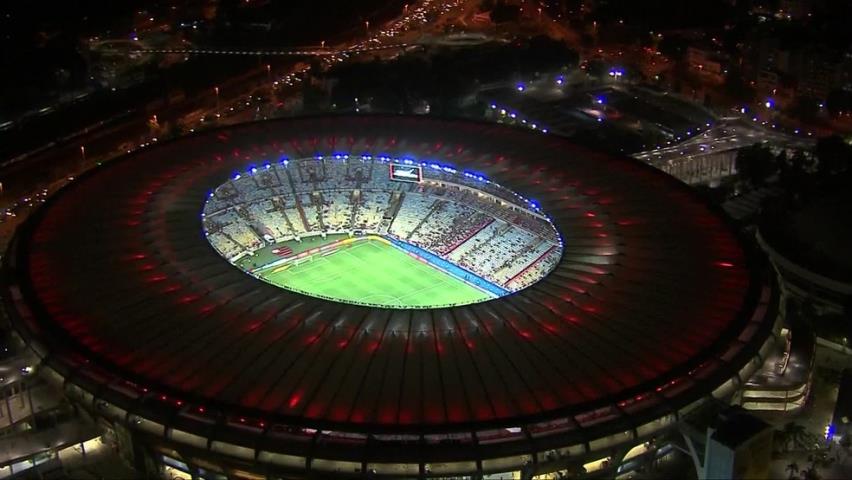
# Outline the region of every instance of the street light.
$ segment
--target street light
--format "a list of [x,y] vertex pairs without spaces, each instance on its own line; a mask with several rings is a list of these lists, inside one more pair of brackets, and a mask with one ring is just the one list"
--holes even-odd
[[82,144],[80,147],[81,156],[83,164],[87,163],[86,162],[86,159],[85,148]]
[[218,111],[219,107],[219,87],[215,85],[214,90],[216,98],[216,108]]

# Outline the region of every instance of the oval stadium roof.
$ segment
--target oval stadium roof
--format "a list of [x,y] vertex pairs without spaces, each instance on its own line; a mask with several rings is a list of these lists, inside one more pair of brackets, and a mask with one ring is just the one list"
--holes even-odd
[[[241,125],[205,132],[138,151],[84,175],[55,196],[19,233],[13,267],[20,294],[15,300],[29,336],[41,346],[64,377],[88,390],[109,388],[123,408],[154,412],[194,409],[264,422],[365,434],[420,435],[524,427],[528,432],[568,417],[573,430],[581,430],[651,409],[670,408],[718,387],[745,365],[740,349],[754,351],[769,331],[755,313],[764,298],[749,256],[722,217],[703,204],[685,185],[639,162],[590,151],[557,137],[492,124],[398,116],[344,116],[290,119]],[[240,271],[214,251],[203,235],[201,213],[209,192],[236,172],[267,161],[341,152],[363,152],[431,159],[479,172],[541,205],[561,234],[565,252],[552,274],[520,292],[482,303],[443,309],[397,310],[336,303],[279,289]]]

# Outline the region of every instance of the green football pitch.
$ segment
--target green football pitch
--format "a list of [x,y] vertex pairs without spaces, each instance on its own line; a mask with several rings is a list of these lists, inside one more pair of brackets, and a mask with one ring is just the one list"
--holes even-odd
[[[366,239],[344,246],[325,256],[317,254],[285,268],[260,269],[260,276],[270,283],[305,294],[331,298],[343,302],[378,305],[393,308],[424,308],[475,303],[493,298],[491,294],[482,291],[407,254],[391,245],[378,240]],[[322,243],[330,243],[334,239],[328,238]],[[285,242],[289,245],[297,242]]]

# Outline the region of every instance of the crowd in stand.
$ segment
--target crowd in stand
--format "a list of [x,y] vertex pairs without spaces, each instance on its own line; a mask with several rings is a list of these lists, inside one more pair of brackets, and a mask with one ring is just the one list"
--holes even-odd
[[271,244],[321,233],[351,233],[358,231],[389,235],[430,251],[492,282],[510,290],[519,290],[536,281],[553,268],[560,259],[559,236],[546,219],[525,209],[512,192],[467,176],[426,168],[423,172],[425,181],[421,183],[396,182],[390,179],[387,164],[371,159],[314,159],[294,160],[287,165],[269,165],[244,175],[238,175],[221,186],[211,195],[205,208],[204,222],[210,243],[224,256],[231,259]]

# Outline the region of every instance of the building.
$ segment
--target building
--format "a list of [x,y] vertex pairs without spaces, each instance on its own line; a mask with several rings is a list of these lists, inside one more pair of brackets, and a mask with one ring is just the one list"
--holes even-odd
[[[731,402],[779,341],[778,292],[761,256],[745,246],[728,222],[684,184],[641,162],[581,148],[564,139],[525,128],[417,117],[367,115],[312,117],[245,124],[201,133],[143,149],[85,174],[56,195],[20,229],[4,258],[4,302],[17,334],[39,360],[36,370],[104,428],[128,462],[149,475],[214,478],[488,478],[489,474],[523,477],[571,472],[615,476],[672,450],[668,440],[681,421],[709,403]],[[334,160],[387,176],[389,161],[474,175],[516,192],[507,203],[543,212],[559,232],[565,247],[554,269],[538,282],[505,297],[468,305],[418,309],[378,308],[298,294],[261,281],[235,268],[211,247],[202,230],[201,209],[213,190],[231,179],[264,171],[287,172],[292,160],[314,158],[318,169]],[[285,178],[257,190],[295,188]]]
[[698,73],[700,77],[705,78],[719,84],[723,83],[727,72],[727,60],[724,55],[718,53],[715,49],[701,46],[691,45],[687,49],[686,56],[686,60],[694,72]]
[[769,478],[769,466],[771,461],[773,429],[770,425],[738,408],[733,408],[721,416],[719,424],[714,428],[708,429],[704,473],[701,479],[718,479],[722,478],[737,479]]
[[836,221],[848,215],[849,195],[845,191],[821,196],[785,216],[781,221],[763,225],[757,235],[758,243],[767,254],[778,274],[784,297],[800,304],[813,304],[817,314],[847,314],[852,306],[852,263],[847,246],[852,239],[852,232],[845,223]]
[[824,101],[833,88],[838,85],[839,69],[839,62],[834,53],[823,49],[812,48],[807,50],[802,56],[797,73],[798,83],[797,92],[799,96]]

